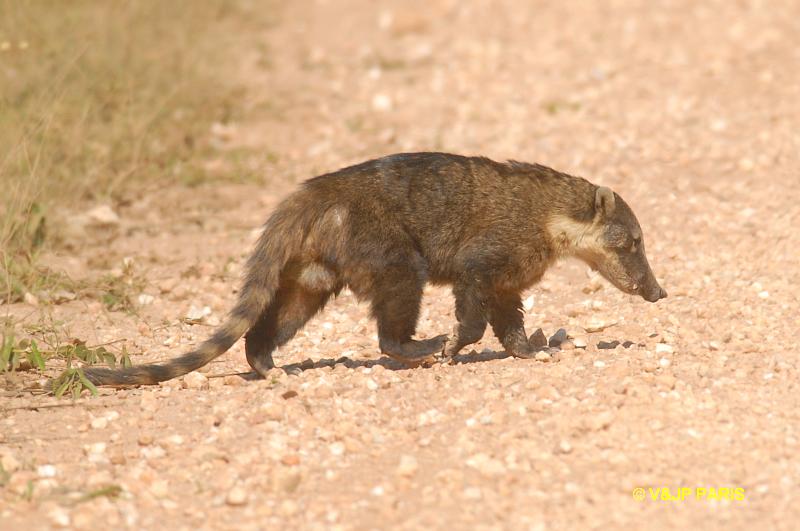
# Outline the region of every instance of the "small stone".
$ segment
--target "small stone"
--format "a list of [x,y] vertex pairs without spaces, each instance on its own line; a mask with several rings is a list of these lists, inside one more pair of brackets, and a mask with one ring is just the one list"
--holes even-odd
[[5,471],[11,473],[19,470],[21,465],[14,455],[4,449],[4,453],[0,457],[0,464]]
[[620,345],[620,342],[616,340],[612,340],[614,341],[599,341],[597,345],[598,350],[599,349],[613,349]]
[[677,381],[676,377],[670,374],[661,374],[657,375],[655,379],[658,384],[663,387],[670,390],[674,388]]
[[435,409],[431,409],[418,415],[417,426],[420,427],[431,425],[436,423],[443,419],[445,415],[439,411]]
[[97,442],[89,444],[84,447],[84,451],[88,456],[95,455],[100,455],[105,453],[107,446],[105,442]]
[[373,96],[372,101],[372,108],[377,111],[384,112],[391,110],[393,106],[393,102],[390,96],[384,93],[380,93]]
[[563,328],[561,328],[556,331],[556,333],[552,335],[547,344],[551,347],[560,347],[563,342],[567,340],[567,331]]
[[200,307],[192,305],[188,311],[185,316],[185,320],[189,323],[200,323],[204,321],[207,317],[211,315],[212,311],[209,306]]
[[158,459],[163,457],[167,454],[164,448],[160,446],[145,446],[140,449],[140,454],[146,459]]
[[604,362],[600,360],[596,360],[595,362],[594,360],[593,366],[596,368],[605,368],[606,365],[605,362]]
[[340,456],[344,454],[345,450],[345,445],[341,442],[337,441],[329,445],[329,450],[332,455],[336,456]]
[[610,411],[604,411],[586,418],[585,424],[587,428],[592,431],[599,431],[608,428],[613,422],[615,418],[614,414]]
[[154,440],[152,435],[148,434],[140,434],[138,438],[138,444],[141,446],[147,446],[153,443]]
[[534,348],[540,348],[544,347],[548,345],[548,341],[542,329],[539,327],[536,331],[531,334],[528,340],[529,345]]
[[280,507],[280,512],[282,516],[287,517],[291,517],[295,515],[299,512],[299,507],[297,503],[293,500],[288,499],[282,501]]
[[32,306],[38,306],[39,304],[39,299],[33,294],[29,292],[26,292],[23,297],[24,302]]
[[523,300],[523,307],[526,312],[528,312],[533,308],[534,304],[534,296],[532,295]]
[[278,404],[273,402],[269,402],[264,404],[258,411],[265,416],[267,420],[278,421],[283,420],[284,416],[284,409]]
[[244,379],[240,376],[228,375],[223,378],[224,385],[234,387],[241,387],[246,383]]
[[375,380],[369,377],[366,381],[366,385],[368,389],[373,390],[373,391],[378,389],[380,387],[379,386]]
[[469,487],[464,489],[463,494],[466,499],[476,500],[480,500],[482,497],[482,490],[478,487]]
[[242,506],[247,504],[248,498],[248,493],[243,487],[239,486],[234,486],[228,493],[226,497],[226,504],[233,506]]
[[396,470],[396,473],[401,476],[408,477],[413,476],[417,471],[419,467],[417,460],[413,456],[407,455],[402,455]]
[[166,294],[171,292],[175,289],[178,284],[178,278],[170,278],[162,281],[158,284],[158,289],[162,294]]
[[576,348],[582,349],[586,349],[588,347],[588,343],[586,339],[581,337],[577,337],[573,339],[573,342]]
[[116,212],[108,205],[100,205],[93,208],[86,213],[87,219],[91,225],[103,227],[110,227],[118,225],[120,221],[120,219]]
[[296,454],[285,454],[281,459],[282,463],[287,466],[296,466],[300,464],[300,457]]
[[108,425],[108,419],[104,417],[97,417],[99,418],[94,418],[90,423],[91,428],[94,429],[103,429],[107,427]]
[[655,372],[658,368],[659,366],[655,361],[651,360],[647,360],[643,362],[642,367],[645,372],[651,372],[649,373]]
[[150,486],[148,490],[154,497],[159,498],[166,498],[169,494],[169,484],[167,480],[160,479],[153,482]]
[[158,407],[158,401],[156,396],[154,392],[150,391],[147,391],[142,394],[140,401],[140,409],[145,412],[154,412]]
[[571,444],[568,440],[561,440],[559,443],[557,448],[558,452],[565,454],[572,452],[573,448]]
[[58,527],[69,527],[71,523],[70,516],[66,509],[58,506],[55,506],[48,510],[47,517],[52,522],[52,524]]
[[165,439],[165,440],[169,445],[176,446],[180,446],[184,444],[184,439],[181,435],[177,434],[173,434]]
[[750,171],[755,168],[755,163],[752,159],[747,157],[742,157],[744,158],[739,159],[738,164],[739,168],[744,171]]
[[194,371],[184,376],[183,381],[184,387],[190,389],[208,389],[208,378],[201,373]]
[[139,305],[141,306],[145,306],[149,305],[153,303],[155,299],[155,297],[151,295],[142,293],[138,296],[137,300]]
[[670,353],[668,354],[674,353],[674,349],[672,346],[665,343],[657,343],[655,348],[655,352],[659,354]]
[[44,464],[46,465],[41,465],[37,467],[37,475],[41,478],[52,478],[56,476],[57,470],[55,466],[51,464]]
[[506,466],[500,461],[491,457],[484,453],[478,453],[467,459],[465,464],[475,469],[483,475],[489,477],[495,477],[500,476],[506,473]]
[[276,471],[272,479],[274,489],[281,492],[288,493],[294,492],[298,487],[301,482],[302,478],[300,471],[298,467],[283,467]]
[[535,359],[538,361],[551,361],[551,357],[549,353],[545,351],[540,351],[535,354]]

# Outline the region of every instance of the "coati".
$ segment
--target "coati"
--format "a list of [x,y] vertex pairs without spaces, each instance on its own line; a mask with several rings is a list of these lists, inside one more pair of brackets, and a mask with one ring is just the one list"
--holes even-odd
[[[390,155],[312,178],[279,205],[264,226],[263,232],[246,264],[242,290],[226,322],[194,350],[168,362],[120,369],[88,368],[84,374],[97,385],[155,384],[200,368],[229,349],[244,334],[247,361],[260,376],[275,367],[271,352],[285,343],[338,292],[347,286],[358,298],[369,301],[372,315],[377,321],[380,352],[413,366],[440,353],[447,359],[481,338],[488,323],[510,355],[528,359],[538,351],[530,344],[523,327],[521,292],[539,281],[548,267],[560,258],[574,256],[589,264],[620,290],[654,302],[667,296],[656,280],[646,258],[642,231],[634,214],[622,198],[609,189],[540,165],[511,161],[500,163],[487,158],[425,152]],[[454,333],[423,340],[413,339],[425,283],[452,285],[457,321]]]

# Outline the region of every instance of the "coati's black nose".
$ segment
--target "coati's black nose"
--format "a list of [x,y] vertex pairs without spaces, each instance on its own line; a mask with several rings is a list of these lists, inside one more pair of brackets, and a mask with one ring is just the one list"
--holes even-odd
[[659,286],[655,287],[657,288],[651,290],[644,298],[647,302],[656,302],[659,300],[667,297],[667,293],[664,289]]

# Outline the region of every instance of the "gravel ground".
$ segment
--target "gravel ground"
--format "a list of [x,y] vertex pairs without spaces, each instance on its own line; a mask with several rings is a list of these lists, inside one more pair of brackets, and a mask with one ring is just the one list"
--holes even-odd
[[[623,295],[572,261],[556,266],[526,298],[526,326],[551,335],[563,327],[572,338],[552,363],[508,358],[489,334],[455,365],[407,370],[378,354],[375,330],[364,305],[345,292],[275,357],[281,363],[302,363],[306,370],[291,378],[278,369],[270,380],[249,379],[241,343],[203,372],[147,389],[111,390],[75,402],[17,393],[19,377],[4,377],[7,397],[0,408],[0,460],[9,474],[0,490],[0,529],[64,527],[160,529],[339,528],[561,529],[566,528],[795,528],[800,514],[795,498],[800,477],[797,338],[800,232],[800,4],[792,1],[709,2],[616,0],[599,2],[299,1],[279,8],[275,24],[254,37],[254,47],[240,54],[243,78],[250,88],[241,105],[255,109],[267,103],[282,112],[216,130],[222,146],[255,146],[277,156],[265,170],[269,186],[213,185],[145,194],[119,210],[120,222],[101,232],[84,228],[69,233],[71,250],[49,259],[73,274],[115,272],[126,256],[147,282],[138,315],[105,312],[100,304],[81,299],[54,306],[8,305],[3,312],[30,323],[52,320],[72,336],[98,343],[124,339],[135,363],[170,358],[205,337],[233,302],[239,268],[261,222],[299,180],[383,153],[432,149],[540,162],[615,188],[635,210],[643,226],[651,265],[670,297],[654,305]],[[455,318],[449,289],[428,289],[418,335],[428,337],[450,331]],[[200,312],[206,322],[191,326],[180,319]],[[103,495],[109,485],[122,488],[118,497]]]

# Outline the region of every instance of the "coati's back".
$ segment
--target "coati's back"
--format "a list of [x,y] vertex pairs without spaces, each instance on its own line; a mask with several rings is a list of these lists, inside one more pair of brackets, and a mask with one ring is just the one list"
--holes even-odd
[[498,245],[519,247],[521,251],[547,247],[544,229],[547,217],[555,212],[580,217],[591,202],[596,186],[581,178],[570,176],[540,165],[515,162],[499,163],[483,157],[468,157],[442,153],[423,152],[391,155],[352,166],[307,181],[303,189],[312,195],[321,212],[335,204],[347,211],[349,230],[378,232],[399,229],[411,236],[427,261],[432,275],[440,273],[446,277],[452,258],[475,238],[490,235]]

